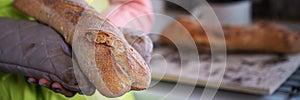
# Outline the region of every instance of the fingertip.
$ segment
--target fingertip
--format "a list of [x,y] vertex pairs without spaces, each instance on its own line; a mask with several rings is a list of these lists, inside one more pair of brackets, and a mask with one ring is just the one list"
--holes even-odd
[[38,84],[42,86],[49,87],[50,86],[50,82],[46,79],[42,78],[40,79]]
[[79,92],[78,93],[78,94],[83,95],[85,95],[85,93],[81,91]]
[[30,84],[36,83],[36,79],[31,77],[29,77],[28,79],[27,77],[27,82]]
[[63,86],[59,83],[55,82],[50,86],[52,87],[54,91],[58,92],[66,96],[67,97],[73,97],[75,94],[75,92],[69,91],[63,88]]

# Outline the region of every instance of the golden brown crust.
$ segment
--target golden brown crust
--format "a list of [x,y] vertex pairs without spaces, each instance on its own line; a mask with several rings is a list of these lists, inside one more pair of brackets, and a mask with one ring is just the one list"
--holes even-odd
[[104,95],[113,95],[118,96],[130,90],[131,82],[131,80],[128,73],[124,72],[123,66],[113,67],[115,68],[105,67],[108,66],[117,66],[116,58],[113,58],[114,56],[110,49],[114,49],[112,48],[106,48],[108,47],[102,44],[96,44],[96,52],[95,50],[96,63],[99,68],[100,71],[97,73],[100,73],[102,75],[102,79],[104,83],[105,84],[95,84],[96,86],[103,87],[107,87],[110,92],[104,91],[106,92],[99,91]]
[[56,29],[64,38],[67,43],[71,45],[76,56],[78,64],[82,71],[87,77],[104,96],[111,97],[116,97],[122,95],[130,90],[140,90],[145,89],[149,86],[151,78],[150,70],[143,59],[126,41],[122,33],[108,20],[100,16],[94,9],[87,5],[84,0],[15,0],[14,5],[16,8],[35,18],[40,21],[49,25]]
[[249,26],[242,26],[238,27],[238,26],[233,27],[223,28],[226,40],[227,47],[229,50],[244,51],[259,51],[267,52],[288,53],[296,53],[300,51],[300,47],[299,49],[300,43],[299,34],[281,25],[271,22],[265,21],[261,21]]
[[[247,51],[264,52],[287,53],[296,53],[300,52],[300,35],[296,32],[292,31],[289,29],[281,25],[277,24],[273,22],[265,21],[261,21],[259,22],[252,24],[254,25],[244,26],[223,26],[223,30],[226,42],[226,47],[228,51]],[[169,25],[164,31],[163,33],[167,33],[170,31],[176,32],[175,28],[173,27],[178,27],[179,23],[181,23],[184,27],[191,35],[195,41],[198,46],[198,49],[203,52],[210,52],[209,42],[207,37],[201,25],[193,18],[189,16],[183,16],[176,19],[179,22],[174,22]],[[160,39],[164,42],[170,43],[170,41],[169,41],[164,38]],[[183,30],[181,29],[183,28],[179,29],[177,30]]]

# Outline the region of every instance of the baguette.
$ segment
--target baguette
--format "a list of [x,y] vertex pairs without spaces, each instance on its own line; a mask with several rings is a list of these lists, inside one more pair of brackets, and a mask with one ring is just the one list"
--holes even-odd
[[[260,52],[281,53],[287,53],[287,54],[300,52],[300,36],[297,32],[293,31],[282,25],[273,22],[267,21],[260,21],[251,25],[241,26],[222,26],[225,38],[227,51],[252,52]],[[180,32],[180,30],[186,29],[188,33],[192,36],[200,52],[210,52],[211,49],[209,45],[209,41],[205,32],[200,23],[195,19],[189,16],[183,16],[178,18],[163,30],[162,34],[172,34],[175,32]],[[164,43],[170,44],[169,40],[165,38],[159,39]],[[208,35],[211,32],[207,32]]]
[[72,46],[76,60],[80,68],[85,75],[97,89],[101,94],[107,97],[117,97],[122,95],[131,90],[141,90],[145,89],[149,86],[151,78],[150,70],[148,66],[141,56],[126,42],[122,33],[108,20],[102,17],[96,10],[91,7],[83,0],[14,0],[14,6],[21,11],[37,19],[38,20],[51,26],[59,32],[64,38],[67,43]]

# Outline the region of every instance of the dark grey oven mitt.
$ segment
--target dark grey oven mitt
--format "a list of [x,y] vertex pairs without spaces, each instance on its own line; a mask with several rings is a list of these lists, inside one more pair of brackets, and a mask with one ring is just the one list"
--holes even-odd
[[[15,20],[4,18],[0,18],[0,71],[5,72],[14,73],[36,78],[37,79],[44,78],[50,81],[54,82],[58,82],[63,85],[67,89],[73,91],[80,91],[78,84],[75,77],[74,72],[72,65],[71,51],[60,35],[56,31],[49,27],[44,25],[37,22],[22,20]],[[87,92],[92,94],[96,88],[92,87],[85,87],[91,92]]]
[[[15,20],[4,18],[0,18],[0,72],[5,72],[19,74],[27,76],[37,78],[35,79],[45,78],[50,81],[54,82],[58,82],[63,85],[67,89],[73,91],[80,91],[81,88],[88,96],[94,93],[95,89],[93,85],[90,85],[89,81],[80,82],[80,85],[87,85],[79,87],[74,74],[74,70],[71,55],[71,50],[68,45],[64,42],[63,38],[53,29],[45,25],[41,24],[37,22],[24,20]],[[124,32],[127,40],[144,58],[148,61],[150,60],[150,55],[153,47],[152,42],[147,35],[141,35],[139,31],[130,31],[127,29],[122,30],[130,32]],[[80,71],[76,70],[79,73],[77,77],[84,78],[83,74],[80,73]],[[135,34],[130,34],[133,32]],[[82,81],[82,79],[79,80]]]

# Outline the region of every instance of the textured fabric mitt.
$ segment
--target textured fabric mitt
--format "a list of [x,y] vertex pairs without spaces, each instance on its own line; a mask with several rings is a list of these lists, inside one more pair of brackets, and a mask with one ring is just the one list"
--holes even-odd
[[[60,35],[53,29],[45,25],[36,22],[24,20],[15,20],[4,18],[0,18],[0,72],[14,73],[36,78],[36,79],[45,78],[50,81],[54,82],[58,82],[63,85],[67,89],[73,91],[82,91],[79,89],[84,89],[86,94],[89,95],[94,94],[95,88],[93,85],[89,85],[89,81],[85,81],[86,86],[79,87],[74,74],[74,69],[71,56],[71,50]],[[130,31],[128,32],[124,32],[127,40],[141,55],[149,61],[151,52],[153,47],[152,42],[148,36],[139,34],[143,32],[137,31]],[[127,31],[131,29],[124,29],[124,31]],[[84,77],[82,73],[79,77]],[[135,32],[137,33],[130,33]]]

